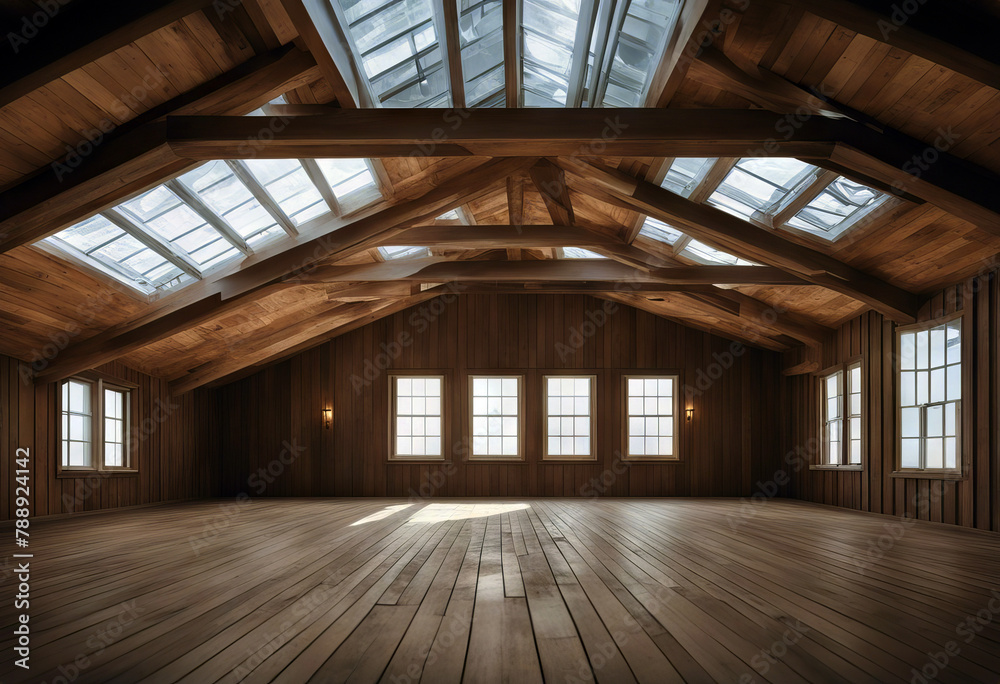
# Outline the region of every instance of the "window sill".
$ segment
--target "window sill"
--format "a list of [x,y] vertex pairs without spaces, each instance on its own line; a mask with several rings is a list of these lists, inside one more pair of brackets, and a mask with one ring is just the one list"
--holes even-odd
[[426,465],[433,464],[437,465],[452,464],[452,461],[443,459],[396,459],[390,458],[385,461],[392,465]]
[[544,458],[538,463],[551,465],[552,464],[597,464],[598,460],[595,458],[582,459],[564,458]]
[[966,480],[967,476],[961,472],[949,471],[897,471],[891,472],[890,477],[904,479],[919,479],[938,480],[957,481]]
[[627,464],[682,464],[684,461],[680,459],[670,458],[648,458],[636,457],[634,458],[622,458],[619,462]]
[[101,470],[94,469],[90,470],[64,470],[56,474],[56,479],[77,479],[95,476],[102,478],[127,477],[135,477],[139,475],[139,470]]
[[859,472],[864,471],[864,465],[828,465],[814,464],[809,466],[809,470],[830,471],[838,471]]
[[481,464],[500,464],[525,465],[528,463],[524,459],[518,458],[469,458],[464,461],[468,465]]

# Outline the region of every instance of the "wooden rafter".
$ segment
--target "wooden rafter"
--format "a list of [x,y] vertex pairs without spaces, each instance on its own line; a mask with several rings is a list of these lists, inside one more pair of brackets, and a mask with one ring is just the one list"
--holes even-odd
[[548,159],[541,159],[529,171],[532,182],[541,195],[547,210],[552,220],[555,225],[571,226],[576,221],[566,182],[564,171]]
[[24,17],[24,25],[31,27],[36,35],[26,36],[27,31],[8,32],[4,41],[13,52],[0,73],[0,108],[25,95],[138,39],[212,4],[211,0],[98,0],[98,2],[63,3],[57,2],[33,8],[33,14],[44,18],[44,23],[38,24],[43,19]]
[[294,49],[282,48],[264,56],[255,58],[193,91],[177,97],[123,125],[107,136],[99,148],[81,162],[70,159],[55,163],[40,173],[0,194],[0,253],[50,235],[92,214],[195,166],[193,160],[178,158],[164,143],[162,118],[168,114],[246,114],[287,90],[312,81],[319,75],[312,56]]
[[505,83],[505,99],[507,108],[515,108],[520,106],[521,74],[520,37],[520,7],[521,3],[517,0],[502,0],[503,24],[502,28]]
[[842,293],[864,302],[900,323],[915,321],[919,301],[915,295],[851,267],[827,255],[794,242],[776,233],[756,226],[708,205],[697,204],[645,181],[631,177],[616,170],[572,158],[560,158],[557,163],[605,192],[608,200],[667,222],[683,232],[716,248],[747,259],[777,267],[797,275],[808,281]]
[[[518,237],[524,232],[524,179],[520,176],[509,176],[506,181],[506,193],[509,224],[514,227]],[[509,259],[521,259],[520,243],[516,246],[507,248],[507,254]]]
[[261,260],[245,270],[206,285],[194,299],[182,299],[180,304],[158,308],[135,320],[123,322],[117,329],[104,332],[67,348],[37,377],[38,381],[56,380],[107,362],[244,305],[251,296],[264,296],[277,288],[292,287],[299,283],[294,278],[318,260],[344,258],[370,248],[415,222],[432,219],[482,193],[511,173],[526,169],[534,159],[488,161],[475,171],[444,182],[423,196],[362,217],[347,225],[337,221],[332,223],[329,233],[292,249]]

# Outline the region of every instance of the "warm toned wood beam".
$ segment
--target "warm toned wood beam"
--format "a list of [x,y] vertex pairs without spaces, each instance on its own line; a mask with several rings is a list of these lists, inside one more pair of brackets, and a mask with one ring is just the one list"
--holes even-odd
[[790,350],[783,355],[783,363],[782,374],[786,376],[792,376],[810,374],[822,370],[821,359],[821,346],[810,345],[805,347],[797,348]]
[[358,219],[349,225],[303,243],[220,280],[224,299],[241,295],[277,279],[289,279],[308,274],[309,268],[320,261],[341,258],[376,247],[399,232],[416,224],[431,221],[441,214],[485,195],[512,173],[524,171],[534,163],[534,158],[501,158],[484,163],[472,171],[439,184],[420,197],[393,205],[375,214]]
[[689,78],[741,96],[765,108],[778,113],[799,112],[836,118],[844,118],[844,114],[830,104],[772,72],[749,64],[739,67],[718,48],[710,47],[699,52],[697,59],[693,61],[688,72]]
[[[490,294],[599,294],[621,292],[653,297],[666,293],[683,292],[700,292],[709,293],[716,292],[717,288],[711,285],[697,284],[637,283],[639,282],[619,283],[580,281],[542,282],[533,283],[503,282],[454,281],[444,284],[449,290],[461,295]],[[335,294],[328,294],[329,298],[335,298]]]
[[[520,176],[509,176],[506,181],[506,192],[509,224],[516,229],[519,234],[523,232],[524,214],[524,178]],[[520,247],[509,247],[507,250],[507,255],[509,259],[521,259],[521,254]]]
[[777,233],[760,228],[711,206],[697,204],[652,184],[610,168],[577,159],[561,158],[557,162],[566,169],[607,192],[607,199],[623,206],[646,214],[672,225],[683,232],[716,248],[756,262],[770,265],[795,274],[812,283],[826,287],[864,302],[899,323],[915,321],[919,304],[917,296],[851,267],[827,255],[794,242]]
[[255,348],[246,355],[234,355],[210,364],[205,364],[193,372],[170,383],[171,394],[175,396],[205,385],[216,386],[230,382],[241,376],[291,357],[334,338],[437,296],[441,292],[430,290],[407,298],[370,302],[347,303],[332,309],[326,314],[272,333],[269,345]]
[[440,13],[443,19],[442,46],[449,76],[449,83],[454,108],[466,108],[465,84],[462,58],[461,54],[458,3],[453,0],[436,0],[437,5],[435,11]]
[[848,135],[854,123],[820,118],[806,120],[787,140],[776,128],[777,120],[771,112],[741,110],[575,109],[483,109],[470,110],[408,109],[347,110],[322,115],[293,117],[274,122],[274,136],[257,137],[261,125],[269,125],[267,118],[250,121],[240,117],[180,117],[170,120],[168,134],[171,146],[179,155],[197,159],[236,158],[249,155],[264,158],[336,157],[405,157],[433,146],[433,156],[663,156],[745,156],[767,154],[812,158],[829,156],[834,143]]
[[245,305],[250,297],[262,297],[277,288],[293,287],[301,283],[294,277],[317,260],[343,258],[376,246],[380,237],[389,237],[413,221],[428,220],[466,202],[468,198],[488,190],[491,183],[501,182],[510,169],[527,168],[534,160],[497,160],[486,163],[473,172],[445,181],[423,196],[362,217],[347,225],[333,220],[328,234],[301,244],[296,248],[262,259],[246,269],[206,285],[195,300],[183,299],[175,306],[161,308],[135,320],[124,322],[117,328],[80,342],[66,349],[39,375],[39,379],[56,380],[101,364]]
[[251,60],[204,85],[152,109],[108,134],[89,156],[83,157],[76,153],[0,194],[0,253],[50,235],[90,215],[197,165],[193,160],[178,158],[165,143],[162,118],[168,114],[243,114],[261,106],[281,93],[312,81],[319,75],[311,56],[296,49],[285,47]]
[[[716,30],[719,26],[720,14],[723,8],[722,0],[691,0],[683,4],[674,30],[668,39],[661,61],[653,73],[645,104],[651,107],[666,108],[678,88],[685,78],[691,64],[700,49],[716,37]],[[730,16],[734,16],[732,9],[728,11]]]
[[211,0],[102,0],[64,4],[54,0],[34,7],[33,14],[26,14],[15,30],[6,32],[4,49],[14,51],[5,60],[5,65],[0,74],[0,108],[25,95],[138,39],[212,4]]
[[447,249],[500,249],[523,248],[576,247],[590,248],[619,245],[624,246],[620,241],[582,228],[558,225],[515,225],[478,225],[474,227],[458,225],[443,225],[421,226],[408,229],[384,241],[383,245],[408,245]]
[[280,0],[282,4],[331,87],[341,108],[373,107],[364,74],[358,73],[350,52],[348,41],[341,28],[332,5],[322,0]]
[[331,286],[327,292],[327,299],[345,302],[356,301],[368,301],[383,298],[391,298],[408,297],[420,293],[422,285],[414,283],[389,281],[385,282],[376,282]]
[[521,3],[517,0],[502,0],[503,24],[503,48],[505,79],[505,99],[507,108],[516,108],[520,105],[521,69],[519,32],[520,22],[520,7]]
[[[916,12],[904,10],[909,6],[903,3],[885,3],[892,13],[881,13],[852,0],[783,0],[788,4],[878,41],[889,44],[952,70],[993,88],[1000,89],[1000,53],[992,36],[997,23],[997,13],[977,15],[969,12],[964,4],[955,2],[926,5],[922,2],[913,2]],[[977,37],[969,37],[970,30],[977,31]],[[937,10],[937,14],[930,16],[927,10]]]
[[434,283],[454,281],[479,282],[516,282],[597,281],[615,284],[642,283],[699,284],[788,284],[788,275],[779,269],[763,267],[728,266],[679,266],[664,268],[654,268],[646,272],[609,259],[574,259],[507,261],[457,261],[432,257],[423,259],[401,259],[369,264],[320,266],[300,277],[299,282],[304,283],[400,281]]
[[554,224],[568,226],[573,225],[575,218],[565,178],[565,172],[550,160],[542,158],[529,171],[530,178],[542,197],[543,201]]

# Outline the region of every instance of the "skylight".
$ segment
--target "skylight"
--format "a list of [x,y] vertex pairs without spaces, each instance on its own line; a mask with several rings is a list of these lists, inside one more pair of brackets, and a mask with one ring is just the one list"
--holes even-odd
[[681,253],[681,255],[701,263],[712,265],[726,265],[755,266],[760,265],[753,262],[742,259],[722,251],[713,248],[696,240],[692,239]]
[[429,248],[422,246],[380,246],[378,249],[383,259],[388,260],[393,260],[426,257],[432,256]]
[[[345,207],[353,209],[380,197],[372,169],[364,159],[326,159],[322,160],[272,160],[212,161],[45,239],[44,243],[147,295],[176,288],[202,278],[206,273],[237,262],[256,248],[285,239],[298,226],[332,213],[342,214]],[[332,208],[326,197],[338,205]]]
[[356,59],[359,57],[376,101],[383,107],[451,107],[451,96],[448,85],[448,73],[443,60],[443,52],[439,41],[434,8],[430,0],[338,0],[345,19]]
[[717,160],[713,158],[690,158],[682,157],[674,160],[660,186],[684,197],[689,197],[698,184],[702,181]]
[[[614,55],[605,80],[599,81],[597,93],[601,98],[603,107],[642,107],[650,79],[662,52],[666,36],[672,29],[682,0],[647,0],[639,2],[618,3],[620,7],[628,6],[622,24],[622,29],[611,40],[607,52]],[[591,55],[596,52],[592,46]],[[595,42],[598,35],[595,31]]]
[[658,220],[648,216],[639,232],[639,235],[671,245],[674,245],[679,239],[683,237],[683,233],[672,227]]
[[787,222],[787,226],[831,240],[836,239],[859,220],[888,199],[888,195],[841,177],[833,181],[815,198]]
[[709,198],[707,203],[745,219],[758,218],[776,209],[798,191],[805,187],[820,172],[816,167],[793,158],[744,158],[739,161]]
[[505,107],[505,78],[503,44],[502,4],[500,0],[453,0],[459,3],[459,33],[466,103],[470,107]]
[[608,257],[586,249],[577,247],[566,247],[561,249],[561,255],[563,258],[576,259],[603,259]]

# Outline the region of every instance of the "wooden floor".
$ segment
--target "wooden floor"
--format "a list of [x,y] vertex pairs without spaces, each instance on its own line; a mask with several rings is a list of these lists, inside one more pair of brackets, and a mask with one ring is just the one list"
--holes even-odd
[[1000,535],[930,524],[901,525],[898,520],[795,502],[773,501],[752,507],[734,500],[439,500],[299,500],[209,502],[132,510],[37,523],[32,527],[31,672],[16,671],[11,658],[13,577],[3,572],[0,678],[3,682],[392,682],[769,682],[953,682],[1000,682],[1000,590],[1000,545]]

